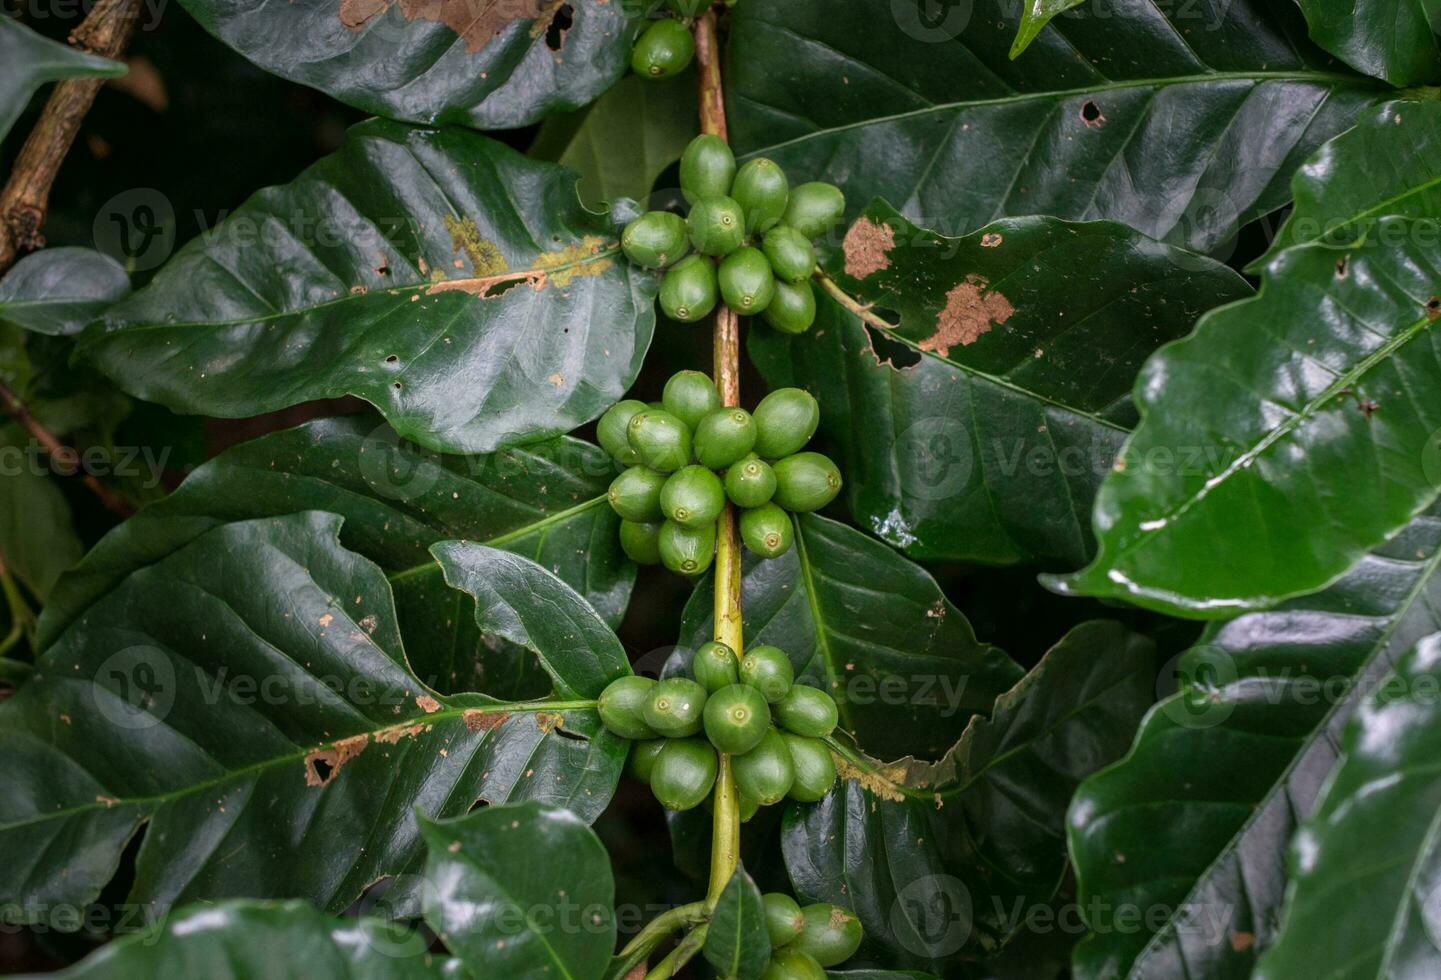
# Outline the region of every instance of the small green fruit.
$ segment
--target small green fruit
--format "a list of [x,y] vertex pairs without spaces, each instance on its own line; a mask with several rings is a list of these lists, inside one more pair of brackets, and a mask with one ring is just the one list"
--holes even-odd
[[779,892],[763,894],[762,898],[766,925],[772,947],[779,948],[789,944],[800,934],[805,921],[798,903],[788,895]]
[[609,487],[607,497],[612,508],[623,520],[644,523],[657,522],[662,519],[661,498],[662,488],[667,482],[667,476],[642,466],[635,466],[627,469],[613,480]]
[[667,809],[679,811],[691,809],[703,802],[710,793],[718,771],[718,759],[714,748],[702,738],[668,739],[652,767],[650,785],[655,798]]
[[660,304],[665,314],[672,319],[682,322],[694,322],[705,317],[714,309],[719,297],[717,274],[714,262],[705,256],[693,255],[682,260],[668,271],[662,281],[659,293]]
[[696,457],[702,465],[714,470],[723,470],[750,454],[755,441],[757,430],[750,413],[739,407],[718,408],[703,417],[694,430],[693,444]]
[[773,500],[782,507],[793,512],[802,513],[816,510],[831,502],[838,494],[842,485],[842,478],[834,462],[822,454],[811,452],[803,452],[781,459],[773,465],[778,485]]
[[697,251],[705,255],[724,256],[739,248],[744,238],[744,215],[739,205],[731,197],[704,197],[694,204],[687,220],[691,242]]
[[626,676],[611,682],[602,692],[597,702],[597,709],[602,721],[611,732],[628,739],[654,739],[658,734],[645,723],[643,713],[644,705],[649,699],[655,681],[649,678],[637,676]]
[[818,738],[808,738],[783,731],[782,736],[791,755],[795,776],[789,795],[794,800],[805,803],[816,802],[824,798],[830,791],[836,780],[837,774],[834,761],[826,744]]
[[792,686],[794,675],[793,667],[785,652],[774,646],[762,645],[751,648],[742,659],[739,670],[741,682],[759,690],[769,703],[776,704],[784,698]]
[[677,20],[667,18],[653,22],[638,38],[632,51],[631,64],[633,71],[642,78],[661,79],[674,76],[688,66],[694,55],[695,50],[694,39],[690,30]]
[[765,158],[757,158],[748,161],[740,167],[736,174],[730,195],[744,210],[746,217],[746,232],[755,235],[766,232],[779,222],[786,209],[789,189],[786,176],[782,168],[773,161]]
[[643,716],[647,725],[662,736],[673,738],[683,738],[697,734],[702,728],[707,696],[705,689],[695,681],[684,677],[674,677],[659,681],[652,689],[650,697],[643,707]]
[[743,508],[753,508],[761,506],[771,499],[776,486],[774,473],[770,465],[752,453],[726,471],[724,483],[726,493],[733,503]]
[[721,481],[712,471],[703,466],[689,465],[679,470],[666,481],[659,497],[660,507],[666,517],[682,527],[693,528],[712,527],[724,508],[726,499]]
[[693,656],[691,663],[691,671],[696,680],[709,692],[713,693],[727,686],[738,683],[739,658],[729,646],[717,641],[709,641],[698,648]]
[[625,228],[621,237],[622,250],[630,261],[646,268],[661,269],[679,260],[689,249],[688,233],[685,220],[674,213],[662,211],[650,211],[630,222]]
[[826,980],[828,974],[812,956],[793,948],[774,950],[770,963],[762,975],[761,980]]
[[740,518],[740,534],[747,548],[759,556],[768,559],[777,558],[789,550],[793,542],[793,529],[790,515],[773,503],[767,503],[758,507],[742,511]]
[[794,284],[777,281],[774,297],[763,313],[764,321],[778,331],[789,334],[803,334],[814,322],[816,314],[816,302],[812,285],[807,282]]
[[622,550],[630,560],[643,565],[660,564],[659,535],[662,526],[662,522],[648,522],[642,523],[622,520],[620,527],[619,539]]
[[794,684],[783,699],[775,705],[776,722],[791,733],[810,738],[822,738],[831,734],[838,724],[838,708],[833,698],[827,692],[802,684]]
[[775,293],[776,282],[768,261],[759,249],[747,246],[734,250],[722,261],[718,273],[719,288],[723,299],[736,313],[744,315],[757,315],[764,311],[771,301]]
[[825,233],[843,219],[845,208],[845,201],[842,192],[832,184],[821,182],[812,182],[797,186],[791,192],[783,221],[810,240]]
[[777,279],[788,283],[800,283],[809,279],[816,268],[816,255],[811,241],[788,225],[781,224],[772,228],[766,233],[762,247]]
[[704,718],[704,727],[707,738],[721,753],[736,755],[748,753],[756,747],[770,729],[770,709],[758,690],[741,684],[733,684],[716,691],[707,701]]
[[597,425],[597,437],[602,447],[611,457],[624,466],[633,466],[640,462],[639,457],[630,446],[627,435],[627,426],[634,415],[646,409],[646,405],[638,400],[628,399],[615,404],[603,414]]
[[697,575],[708,569],[714,559],[716,532],[713,524],[698,528],[686,528],[672,521],[666,521],[662,527],[659,538],[659,549],[662,562],[669,570],[686,575]]
[[665,410],[676,416],[693,432],[703,417],[721,406],[721,399],[718,391],[710,376],[695,370],[684,370],[676,373],[667,381],[663,390],[662,401]]
[[631,777],[641,782],[649,784],[655,761],[666,743],[664,739],[630,742],[630,750],[626,771]]
[[736,161],[728,143],[716,136],[703,133],[692,140],[684,152],[680,162],[680,185],[686,201],[693,203],[697,200],[727,196],[736,174]]
[[823,967],[835,966],[852,957],[858,949],[863,937],[861,922],[850,911],[835,905],[819,903],[804,907],[802,911],[805,921],[801,934],[794,942],[793,948],[811,956]]
[[794,771],[788,748],[777,730],[768,726],[757,745],[747,753],[732,757],[732,769],[738,792],[766,806],[779,802],[791,789],[794,779]]
[[748,822],[760,810],[760,803],[741,794],[737,794],[737,799],[739,812],[742,823]]
[[757,441],[754,452],[766,459],[778,459],[793,454],[805,446],[815,433],[820,417],[819,407],[814,397],[804,390],[795,388],[781,388],[767,394],[757,406],[754,415],[757,425]]
[[687,464],[691,457],[691,431],[678,418],[663,410],[648,409],[634,415],[628,425],[628,441],[645,466],[662,473],[672,472]]

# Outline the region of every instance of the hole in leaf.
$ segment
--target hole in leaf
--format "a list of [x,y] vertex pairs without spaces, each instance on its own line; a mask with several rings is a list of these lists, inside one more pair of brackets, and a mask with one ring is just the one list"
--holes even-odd
[[334,769],[332,763],[321,757],[316,756],[309,759],[310,766],[316,778],[316,785],[324,785],[329,779]]
[[1428,320],[1435,320],[1441,316],[1441,297],[1434,296],[1425,304]]
[[921,359],[921,355],[910,347],[892,339],[880,331],[867,325],[866,329],[873,352],[880,363],[887,364],[899,370],[915,366]]
[[1337,278],[1345,278],[1348,272],[1349,260],[1349,256],[1344,256],[1337,260],[1335,268]]
[[387,364],[397,364],[399,359],[397,355],[391,354],[384,359]]
[[553,51],[558,51],[563,47],[565,32],[574,24],[574,10],[570,4],[563,4],[555,13],[546,31],[546,45]]
[[492,299],[501,295],[525,281],[517,278],[497,283],[489,287],[486,291],[485,298]]
[[1104,123],[1105,117],[1097,104],[1093,100],[1088,100],[1082,104],[1080,111],[1080,117],[1084,124],[1088,126],[1098,126]]
[[490,802],[483,798],[479,798],[470,807],[467,812],[474,812],[478,810],[486,808],[490,806]]

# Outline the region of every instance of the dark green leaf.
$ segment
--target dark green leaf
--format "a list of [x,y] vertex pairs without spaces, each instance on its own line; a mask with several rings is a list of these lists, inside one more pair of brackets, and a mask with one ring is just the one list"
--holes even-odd
[[[23,920],[43,919],[54,904],[90,902],[113,873],[125,843],[146,823],[129,900],[163,910],[177,903],[250,894],[306,898],[337,913],[383,876],[398,875],[394,893],[413,896],[424,855],[416,817],[461,816],[475,803],[535,800],[571,807],[586,820],[597,816],[615,789],[626,746],[601,728],[591,700],[506,702],[478,695],[442,696],[430,692],[408,669],[389,588],[381,568],[338,545],[339,516],[311,512],[220,526],[117,582],[96,599],[39,657],[33,677],[0,706],[0,767],[7,790],[0,798],[0,851],[26,858],[0,865],[0,904],[13,905]],[[585,651],[546,649],[544,663],[569,688],[593,697],[594,665],[582,664]]]
[[608,854],[596,835],[572,812],[534,803],[489,808],[457,819],[421,823],[429,851],[424,907],[426,919],[474,977],[551,977],[597,980],[604,974],[616,941],[613,880]]
[[1152,696],[1152,644],[1114,622],[1085,622],[1067,634],[1015,688],[998,699],[991,719],[975,718],[960,741],[938,765],[907,759],[883,764],[836,743],[842,785],[818,804],[794,807],[787,812],[783,841],[787,871],[803,901],[830,901],[852,908],[862,920],[868,941],[887,965],[923,967],[948,976],[943,965],[958,955],[990,951],[1016,931],[1032,905],[1052,897],[1065,870],[1063,811],[1078,781],[1118,757]]
[[[1183,968],[1204,978],[1249,978],[1258,952],[1273,943],[1287,877],[1283,857],[1299,820],[1309,812],[1335,763],[1342,729],[1360,699],[1414,642],[1441,629],[1441,519],[1433,513],[1416,519],[1407,529],[1322,592],[1212,626],[1178,665],[1181,688],[1148,715],[1126,759],[1082,783],[1069,814],[1069,844],[1080,887],[1079,907],[1104,913],[1090,922],[1094,933],[1077,948],[1074,965],[1077,979],[1173,976]],[[1163,919],[1140,917],[1143,927],[1117,928],[1110,916],[1127,916],[1132,908]]]
[[1288,250],[1268,262],[1257,298],[1208,313],[1191,337],[1167,346],[1148,362],[1135,389],[1143,419],[1099,491],[1093,518],[1101,548],[1091,566],[1053,582],[1064,592],[1117,598],[1180,615],[1216,618],[1321,588],[1430,504],[1441,485],[1441,458],[1436,455],[1441,413],[1430,393],[1441,387],[1441,363],[1431,327],[1441,313],[1441,231],[1435,222],[1393,218],[1376,222],[1366,239],[1343,244],[1308,243]]
[[1017,7],[1008,0],[988,0],[930,8],[910,3],[818,4],[802,0],[740,4],[734,12],[728,60],[730,134],[742,152],[763,154],[783,165],[795,180],[827,179],[840,184],[854,213],[875,197],[886,198],[916,222],[959,236],[1006,215],[1049,214],[1066,219],[1115,219],[1158,239],[1206,252],[1232,237],[1241,225],[1286,203],[1291,172],[1323,141],[1348,127],[1361,109],[1383,93],[1378,84],[1342,71],[1303,39],[1299,11],[1267,0],[1198,0],[1181,4],[1126,0],[1054,20],[1014,62],[1008,58]]
[[513,3],[462,4],[393,2],[386,0],[301,0],[276,6],[259,0],[183,0],[184,6],[206,29],[268,72],[311,86],[375,115],[428,124],[458,123],[485,130],[529,125],[552,112],[578,108],[595,98],[619,78],[629,64],[631,27],[622,4],[598,0],[569,0],[564,5],[530,0]]
[[50,455],[17,424],[0,424],[0,560],[6,570],[26,587],[33,596],[43,602],[62,573],[81,558],[83,547],[73,527],[70,508],[51,473]]
[[1054,17],[1081,4],[1085,0],[1023,0],[1020,23],[1010,50],[1010,57],[1014,59],[1020,56],[1035,38]]
[[413,669],[429,685],[443,691],[477,689],[501,698],[538,696],[551,690],[550,679],[532,666],[533,656],[511,657],[494,638],[483,638],[476,629],[469,599],[446,586],[428,547],[442,540],[465,539],[505,548],[542,564],[582,594],[611,627],[618,625],[628,603],[635,567],[622,556],[616,539],[618,523],[603,496],[615,469],[605,453],[592,445],[567,437],[483,456],[441,456],[398,440],[393,430],[372,415],[318,420],[234,447],[197,469],[174,493],[144,510],[102,540],[59,587],[41,618],[40,641],[42,649],[122,577],[171,553],[220,523],[319,508],[346,517],[341,533],[343,544],[381,565],[389,577]]
[[1441,81],[1441,7],[1432,0],[1298,0],[1314,41],[1356,69],[1399,86],[1417,85]]
[[704,956],[722,980],[757,980],[765,970],[771,955],[771,945],[760,890],[743,868],[738,868],[716,902],[703,948]]
[[912,971],[870,970],[862,969],[860,970],[833,970],[827,971],[827,975],[835,980],[937,980],[930,974]]
[[4,72],[0,72],[0,142],[4,141],[11,128],[37,89],[48,82],[77,77],[101,77],[122,75],[127,70],[122,63],[93,55],[43,37],[8,14],[0,17],[0,64],[6,65]]
[[633,382],[654,328],[654,276],[637,273],[620,257],[610,218],[583,210],[576,197],[573,174],[526,159],[500,144],[464,130],[426,130],[373,120],[352,128],[343,150],[319,162],[290,184],[262,191],[204,237],[187,245],[142,291],[108,311],[105,331],[87,336],[82,348],[129,392],[176,410],[228,417],[248,416],[316,398],[356,395],[377,405],[402,435],[441,451],[484,452],[561,433],[597,416]]
[[[831,692],[838,702],[841,729],[852,732],[867,752],[886,758],[906,754],[936,760],[958,739],[972,715],[988,713],[995,698],[1020,679],[1022,669],[1001,650],[978,641],[963,614],[947,600],[930,574],[884,545],[848,527],[814,514],[796,518],[795,547],[778,559],[758,560],[748,555],[743,567],[744,625],[747,645],[774,644],[789,653],[798,679]],[[692,650],[712,638],[713,588],[709,578],[694,591],[683,616],[680,638]]]
[[63,247],[43,250],[21,258],[0,281],[0,321],[39,333],[65,335],[76,333],[130,291],[129,278],[123,267],[109,256],[88,249]]

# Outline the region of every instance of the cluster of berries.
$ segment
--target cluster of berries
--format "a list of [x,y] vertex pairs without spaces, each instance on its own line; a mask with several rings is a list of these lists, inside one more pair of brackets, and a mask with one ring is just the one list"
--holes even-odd
[[837,905],[818,903],[802,907],[784,893],[767,893],[762,896],[766,925],[773,951],[772,958],[760,980],[823,980],[827,976],[825,968],[841,964],[855,954],[863,938],[862,924],[849,910]]
[[729,146],[717,136],[701,135],[690,143],[680,162],[681,191],[691,207],[686,218],[669,211],[649,211],[629,223],[622,233],[621,246],[629,260],[646,268],[667,269],[658,297],[665,315],[682,322],[699,321],[713,310],[719,297],[737,314],[758,315],[779,331],[800,334],[812,325],[817,309],[811,278],[817,263],[812,241],[842,221],[845,205],[843,193],[831,183],[813,182],[791,188],[782,167],[767,158],[755,158],[738,167]]
[[[632,50],[631,61],[632,70],[640,77],[653,80],[660,80],[676,76],[692,62],[695,52],[695,41],[690,27],[680,19],[662,17],[649,23],[636,40]],[[698,17],[711,5],[712,0],[664,0],[664,6],[671,13],[686,19]],[[727,5],[733,4],[734,0],[727,0]]]
[[801,451],[817,429],[820,409],[810,393],[794,388],[779,389],[763,397],[753,414],[739,407],[724,407],[712,378],[698,371],[680,371],[667,380],[661,402],[655,405],[627,399],[611,407],[599,420],[597,434],[601,445],[625,470],[609,485],[608,503],[621,518],[620,541],[625,554],[640,564],[662,563],[674,572],[693,576],[707,570],[714,557],[717,521],[728,499],[740,509],[740,535],[747,548],[763,558],[777,558],[791,547],[794,534],[788,512],[810,512],[825,506],[838,495],[842,480],[836,464],[823,454]]
[[828,793],[838,774],[824,738],[836,728],[838,715],[835,701],[824,691],[795,683],[790,659],[775,646],[755,646],[740,660],[728,645],[712,641],[697,649],[691,664],[692,677],[674,677],[658,681],[635,675],[614,680],[602,693],[597,704],[600,717],[610,731],[634,742],[629,759],[629,773],[647,784],[664,807],[677,811],[689,810],[709,798],[718,772],[718,753],[729,754],[743,821],[750,819],[760,807],[775,804],[787,797],[802,802],[817,802]]

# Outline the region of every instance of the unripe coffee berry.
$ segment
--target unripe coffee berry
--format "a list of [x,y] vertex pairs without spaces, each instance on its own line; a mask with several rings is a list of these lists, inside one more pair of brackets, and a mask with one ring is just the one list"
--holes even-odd
[[726,498],[721,481],[711,470],[699,465],[689,465],[679,470],[666,480],[659,494],[659,507],[666,517],[677,524],[687,528],[701,528],[713,525],[724,508]]
[[664,410],[648,409],[633,416],[628,426],[628,441],[645,466],[662,473],[672,472],[687,464],[691,457],[691,437],[689,428],[677,418]]
[[756,426],[749,412],[737,407],[718,408],[703,417],[694,429],[693,444],[695,455],[701,464],[714,470],[723,470],[750,454],[756,438]]
[[822,235],[842,220],[845,208],[844,196],[840,190],[830,183],[813,182],[800,185],[792,189],[783,221],[810,240]]
[[822,454],[811,452],[801,452],[777,461],[773,466],[778,486],[772,501],[791,512],[802,513],[816,510],[830,503],[838,494],[842,485],[841,475],[834,462]]
[[619,539],[622,550],[630,560],[643,565],[654,565],[660,563],[659,534],[663,524],[659,522],[635,522],[623,520],[620,525]]
[[757,429],[756,453],[766,459],[777,459],[791,455],[804,447],[814,435],[820,419],[820,410],[815,398],[800,388],[781,388],[767,394],[758,405],[754,413]]
[[697,682],[712,693],[730,685],[738,683],[739,658],[729,646],[718,641],[711,641],[701,645],[692,657],[691,671]]
[[643,709],[656,682],[649,678],[637,676],[626,676],[611,682],[602,692],[597,702],[597,711],[602,721],[611,732],[628,739],[654,739],[658,734],[644,722]]
[[703,738],[668,739],[652,766],[650,784],[653,794],[665,808],[676,811],[692,809],[706,799],[712,789],[718,770],[718,759],[715,749]]
[[667,18],[653,22],[638,38],[632,52],[631,64],[634,72],[644,78],[657,79],[672,77],[686,68],[692,60],[695,50],[694,39],[690,30],[676,20]]
[[751,648],[742,659],[739,672],[742,683],[757,688],[771,705],[780,702],[787,694],[793,684],[794,670],[786,653],[775,646],[761,645]]
[[770,500],[776,487],[774,472],[768,463],[752,453],[728,468],[724,482],[727,495],[733,503],[742,508],[753,508],[761,506]]
[[811,738],[822,738],[831,734],[838,724],[838,710],[835,700],[824,691],[802,684],[794,684],[785,697],[774,706],[774,713],[778,725],[795,734]]
[[714,558],[716,535],[714,524],[692,529],[684,527],[668,519],[661,528],[658,544],[662,562],[669,570],[686,575],[697,575],[709,568]]
[[796,801],[804,803],[818,802],[829,793],[837,778],[837,773],[831,753],[823,741],[783,732],[782,737],[791,756],[794,777],[789,796]]
[[776,282],[767,260],[759,249],[747,246],[735,250],[725,257],[718,270],[718,280],[722,299],[737,313],[743,315],[759,315],[769,305],[775,293]]
[[692,245],[700,253],[716,257],[725,256],[739,248],[744,238],[744,215],[739,205],[729,197],[702,198],[696,202],[687,218],[687,224]]
[[671,738],[682,738],[697,734],[702,728],[707,696],[704,688],[696,681],[683,677],[673,677],[657,682],[642,709],[643,717],[647,725],[660,735]]
[[663,389],[662,402],[664,409],[680,419],[693,432],[703,417],[721,406],[721,397],[711,377],[699,371],[683,370],[672,375],[667,381]]
[[661,506],[661,492],[668,479],[665,475],[641,466],[634,466],[626,470],[615,478],[609,486],[607,496],[611,507],[623,520],[642,523],[659,522],[663,517]]
[[621,239],[622,250],[630,261],[646,268],[661,269],[681,259],[689,249],[688,231],[684,219],[673,213],[661,211],[650,211],[630,222],[624,229]]
[[789,550],[793,542],[793,529],[790,516],[775,503],[766,503],[758,507],[742,511],[740,518],[740,531],[742,539],[748,549],[761,557],[769,559],[777,558]]
[[742,684],[734,684],[723,688],[711,695],[706,704],[704,719],[704,727],[707,738],[721,752],[727,754],[745,754],[757,746],[770,728],[770,712],[766,701],[759,691]]
[[765,158],[757,158],[748,161],[740,167],[736,175],[730,195],[745,211],[747,234],[754,235],[764,233],[777,224],[786,210],[789,188],[785,172],[775,162]]
[[660,306],[668,317],[681,322],[694,322],[707,316],[714,308],[719,298],[718,281],[714,262],[704,255],[692,255],[682,260],[668,271],[662,281],[659,293]]
[[779,224],[769,230],[764,238],[762,250],[771,264],[773,273],[778,280],[793,283],[804,282],[812,276],[816,267],[816,255],[811,241],[789,225]]
[[634,416],[648,407],[644,403],[633,399],[626,399],[615,404],[603,414],[597,425],[597,438],[603,449],[617,462],[624,466],[632,466],[640,463],[640,458],[631,447],[628,440],[627,426]]
[[766,323],[778,331],[789,334],[800,334],[809,329],[816,317],[816,303],[813,288],[809,282],[794,284],[776,281],[775,294],[762,315]]
[[736,161],[728,144],[718,136],[703,134],[693,139],[682,155],[680,163],[680,185],[686,201],[693,203],[698,200],[710,198],[720,198],[728,195],[736,173]]
[[737,790],[763,806],[775,804],[788,794],[794,782],[794,771],[788,748],[778,731],[769,726],[755,747],[745,754],[734,756],[731,762]]

